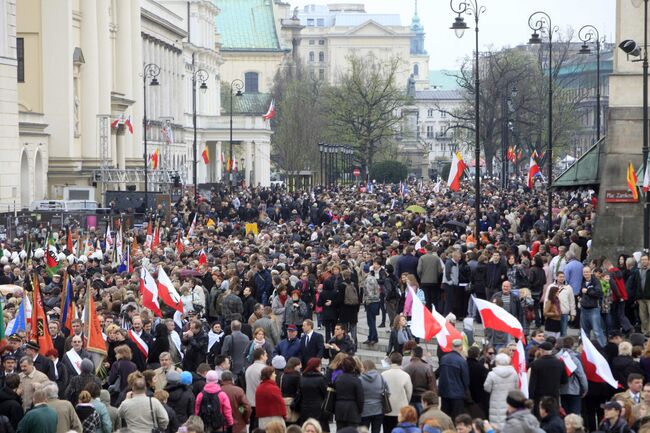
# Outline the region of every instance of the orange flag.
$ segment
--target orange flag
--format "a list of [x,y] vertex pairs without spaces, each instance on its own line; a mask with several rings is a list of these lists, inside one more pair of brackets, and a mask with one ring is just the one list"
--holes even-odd
[[637,183],[638,181],[637,176],[631,161],[629,161],[627,172],[627,184],[629,189],[632,193],[634,199],[638,201],[638,194]]
[[39,348],[39,353],[44,356],[50,349],[54,349],[53,343],[49,331],[47,317],[45,314],[40,289],[40,283],[37,275],[35,273],[32,280],[33,284],[33,302],[31,322],[30,340],[38,342]]
[[84,332],[87,337],[86,342],[86,351],[97,353],[105,356],[107,354],[106,347],[106,343],[103,337],[102,332],[93,297],[91,295],[91,290],[90,285],[88,285],[86,297],[86,304],[84,310],[84,321],[85,327]]

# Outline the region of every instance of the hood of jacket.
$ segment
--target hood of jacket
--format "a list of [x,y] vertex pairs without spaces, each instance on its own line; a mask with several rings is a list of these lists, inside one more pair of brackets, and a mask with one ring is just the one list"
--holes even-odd
[[186,386],[179,383],[180,384],[167,385],[165,388],[165,392],[166,390],[169,394],[169,399],[174,400],[180,399],[182,395],[185,391],[186,390]]
[[539,422],[532,413],[528,409],[524,409],[515,412],[508,416],[508,419],[514,419],[518,421],[524,429],[522,433],[535,432],[539,427]]
[[517,374],[516,373],[516,372],[512,366],[504,366],[500,365],[493,368],[492,372],[499,377],[505,379],[510,377]]
[[373,382],[377,380],[379,380],[379,373],[375,370],[369,370],[371,371],[364,372],[361,376],[361,380],[363,380],[369,382]]
[[203,389],[204,392],[211,393],[215,393],[221,391],[221,386],[217,383],[206,383],[206,384]]

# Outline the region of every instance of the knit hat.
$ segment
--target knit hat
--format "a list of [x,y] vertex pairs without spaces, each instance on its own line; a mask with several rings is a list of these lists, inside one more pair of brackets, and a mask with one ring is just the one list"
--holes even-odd
[[181,374],[176,371],[171,370],[166,373],[166,377],[168,384],[176,384],[180,382],[180,375]]
[[212,370],[211,370],[207,372],[206,377],[206,383],[217,383],[218,381],[218,375],[216,371]]
[[82,373],[92,373],[94,369],[94,365],[92,361],[89,359],[83,359],[80,365],[80,369]]
[[280,355],[276,355],[272,360],[272,366],[276,369],[281,370],[279,369],[284,369],[286,365],[286,361],[284,357]]
[[191,373],[187,371],[183,371],[180,375],[180,383],[183,385],[188,385],[192,384],[192,375]]

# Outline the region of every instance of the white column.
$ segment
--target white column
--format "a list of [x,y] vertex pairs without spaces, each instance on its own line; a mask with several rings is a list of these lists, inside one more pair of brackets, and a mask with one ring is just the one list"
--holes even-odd
[[[124,53],[130,53],[131,57],[130,67],[131,69],[125,81],[131,81],[130,91],[126,96],[136,101],[132,106],[131,111],[134,128],[134,133],[132,137],[132,145],[128,147],[128,152],[125,152],[127,157],[142,159],[143,155],[142,136],[144,127],[142,121],[143,117],[142,94],[142,79],[140,75],[143,69],[142,54],[141,23],[140,0],[119,0],[119,4],[130,2],[131,9],[129,13],[130,17],[128,21],[121,26],[126,27],[130,24],[129,40],[127,41],[130,45],[129,49]],[[143,159],[136,167],[142,167],[144,163]],[[120,57],[120,52],[118,52],[116,57]],[[128,146],[128,139],[126,142]]]
[[251,177],[250,175],[252,168],[252,146],[254,146],[254,142],[248,141],[243,143],[244,150],[245,170],[245,176],[244,178],[247,186],[248,184],[249,186]]
[[219,141],[215,143],[215,157],[216,171],[215,169],[216,176],[215,181],[221,180],[222,174],[221,151],[222,153],[222,143],[223,142]]
[[123,169],[126,167],[125,161],[125,138],[127,134],[124,128],[121,128],[116,136],[116,164],[118,168]]
[[270,142],[257,142],[256,156],[255,167],[256,167],[255,174],[255,186],[259,183],[263,186],[270,186]]
[[97,44],[98,38],[97,3],[93,1],[80,2],[82,22],[81,20],[81,46],[84,56],[85,63],[81,67],[81,102],[80,106],[81,116],[81,151],[83,159],[92,158],[99,158],[99,153],[97,131],[97,117],[99,105],[98,99],[98,83],[99,69]]
[[98,109],[100,114],[111,114],[112,69],[111,58],[110,30],[109,29],[110,23],[109,4],[109,0],[97,0],[97,19],[98,39],[97,48],[99,57],[98,96]]

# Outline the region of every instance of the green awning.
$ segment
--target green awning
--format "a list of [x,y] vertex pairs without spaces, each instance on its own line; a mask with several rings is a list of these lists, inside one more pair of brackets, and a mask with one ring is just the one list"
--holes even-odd
[[589,149],[576,161],[555,179],[551,188],[568,188],[590,186],[599,186],[600,182],[599,171],[600,146],[605,143],[606,137],[604,137]]

